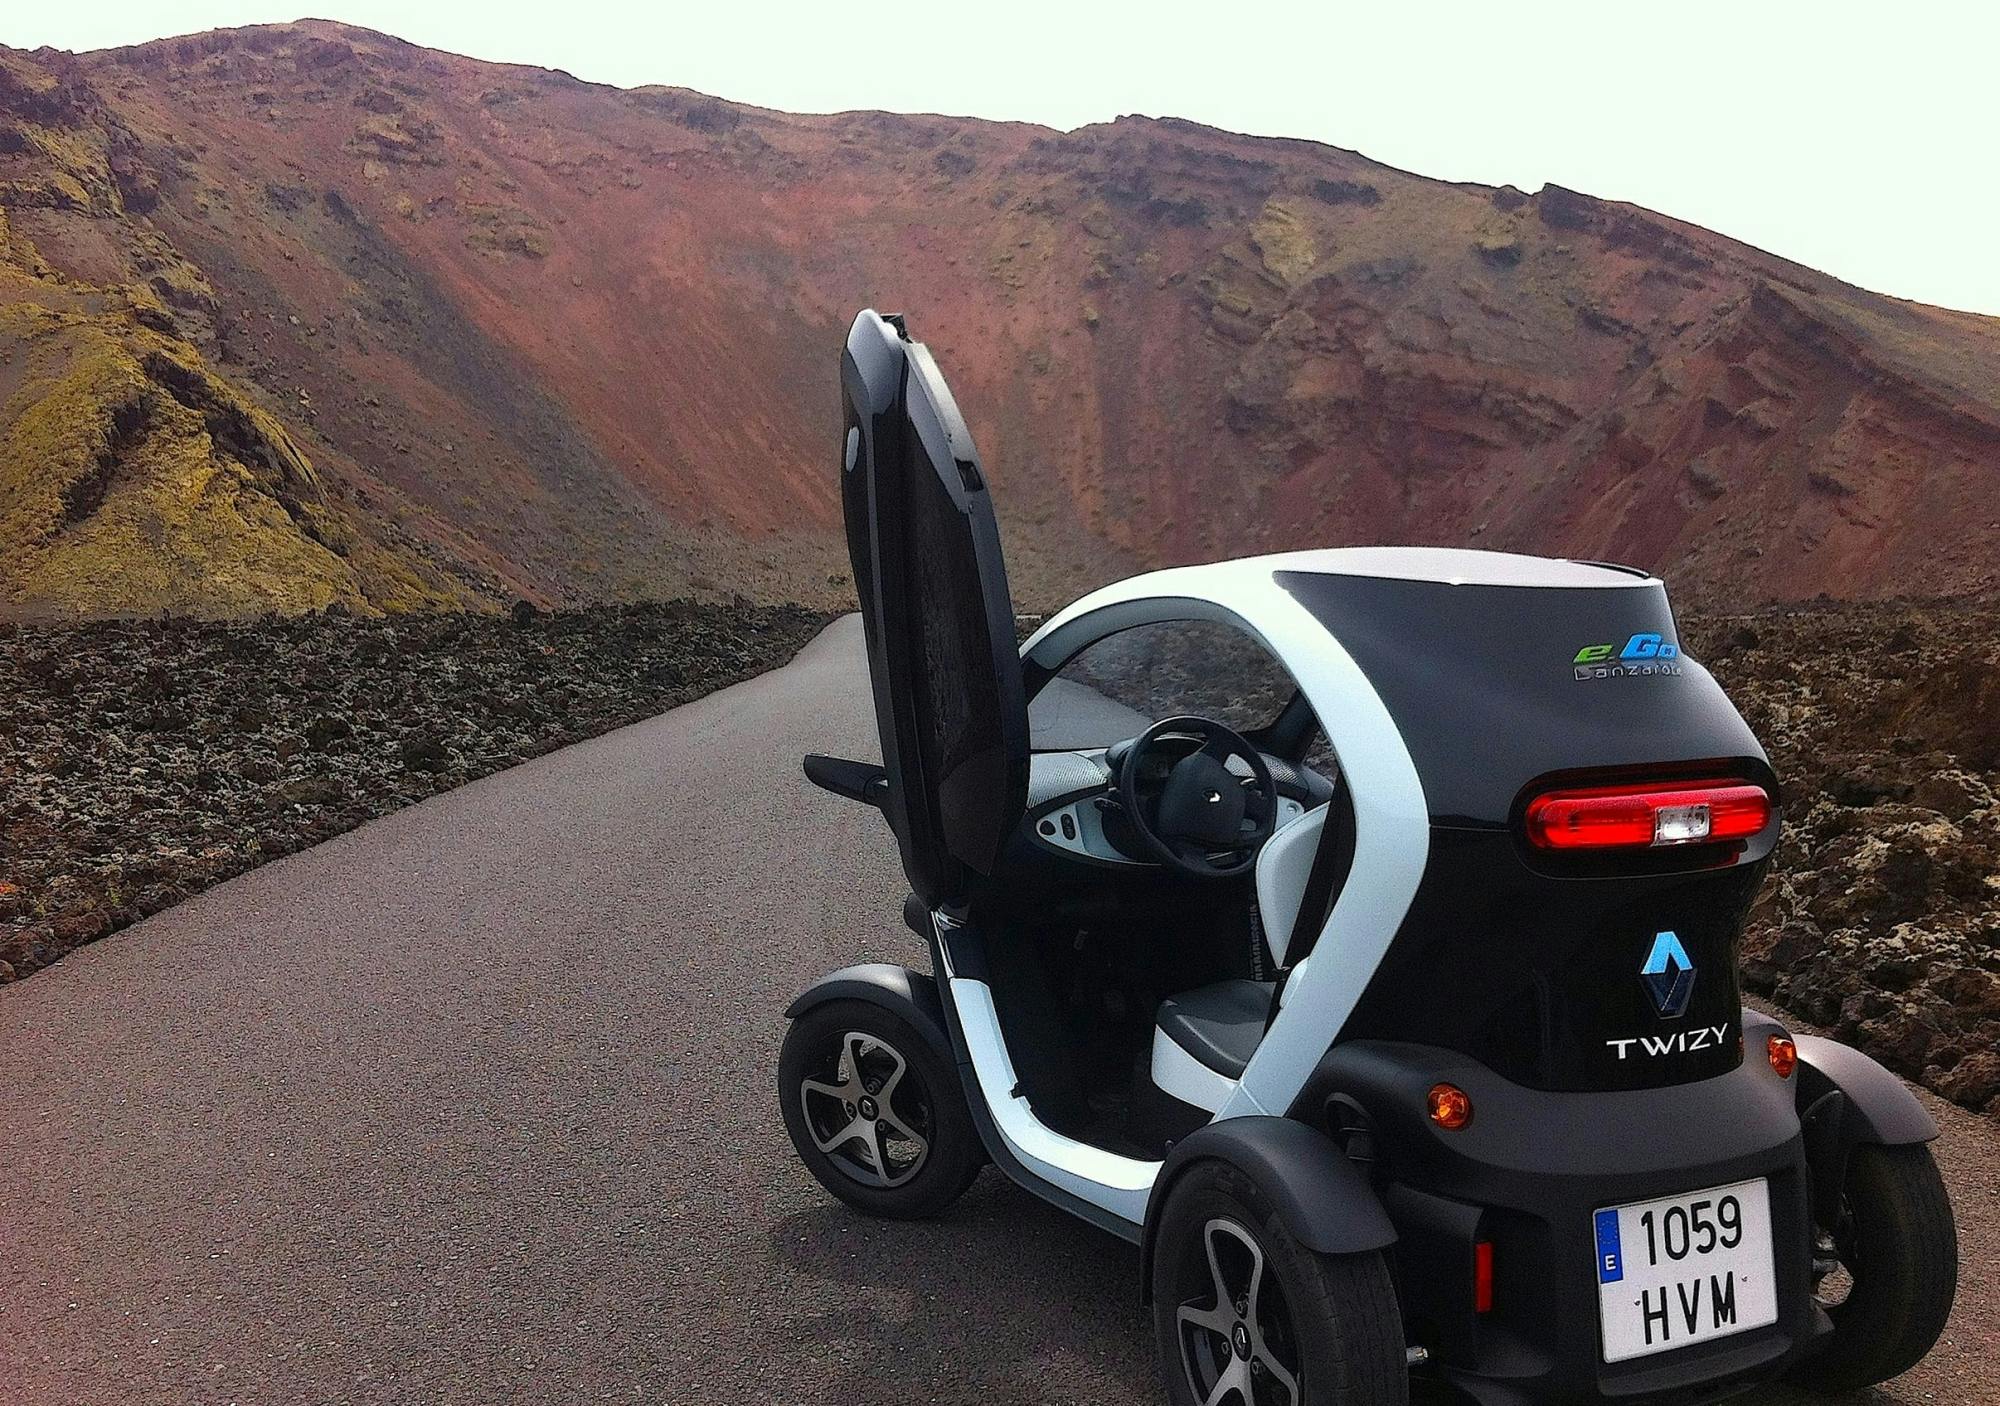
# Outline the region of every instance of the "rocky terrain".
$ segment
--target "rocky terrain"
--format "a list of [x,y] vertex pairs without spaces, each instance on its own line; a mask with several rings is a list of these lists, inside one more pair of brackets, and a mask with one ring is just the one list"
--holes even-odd
[[1624,560],[1671,572],[1683,599],[1757,601],[1979,591],[2000,585],[2000,322],[1879,297],[1668,217],[1551,186],[1537,193],[1427,180],[1334,148],[1136,117],[1077,130],[870,112],[794,117],[667,87],[617,91],[544,70],[479,63],[337,24],[305,20],[82,55],[0,50],[0,612],[18,618],[355,609],[742,594],[834,604],[846,589],[830,455],[837,346],[856,307],[902,309],[946,365],[997,483],[1017,590],[1031,606],[1140,566],[1302,545],[1397,541],[1483,545]]
[[1683,638],[1723,683],[1767,746],[1784,785],[1786,824],[1772,879],[1753,913],[1743,957],[1747,985],[1968,1108],[2000,1117],[2000,720],[2000,608],[1992,603],[1820,607],[1769,614],[1692,619]]
[[68,628],[0,628],[0,982],[25,976],[77,947],[268,859],[290,853],[428,795],[663,710],[786,661],[825,624],[826,616],[796,607],[713,606],[679,602],[543,614],[524,604],[512,616],[425,614],[376,621],[335,614],[247,624],[108,622]]
[[[382,620],[322,615],[253,624],[113,623],[0,632],[0,980],[28,974],[71,949],[244,869],[461,782],[657,711],[787,659],[826,619],[802,608],[711,607],[682,602],[544,614],[411,616]],[[1683,638],[1719,677],[1768,745],[1785,787],[1787,825],[1773,878],[1753,914],[1743,961],[1748,986],[1971,1109],[2000,1116],[2000,605],[1821,604],[1801,609],[1687,619]]]

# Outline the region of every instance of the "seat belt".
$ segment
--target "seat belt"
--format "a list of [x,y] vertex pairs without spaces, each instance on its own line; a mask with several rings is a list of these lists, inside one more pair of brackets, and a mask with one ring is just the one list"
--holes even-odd
[[1325,924],[1335,896],[1351,870],[1355,849],[1355,819],[1345,786],[1327,803],[1335,808],[1325,824],[1286,949],[1286,964],[1279,970],[1265,1024],[1266,1032],[1276,1020],[1289,976],[1310,955]]

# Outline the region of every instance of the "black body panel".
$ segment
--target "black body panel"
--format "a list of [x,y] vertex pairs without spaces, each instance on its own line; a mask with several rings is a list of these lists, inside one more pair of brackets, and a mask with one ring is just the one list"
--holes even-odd
[[[1375,1172],[1382,1202],[1396,1230],[1399,1294],[1410,1339],[1432,1351],[1431,1371],[1485,1403],[1665,1398],[1679,1404],[1711,1400],[1778,1373],[1815,1349],[1832,1326],[1810,1297],[1809,1179],[1793,1087],[1759,1058],[1723,1076],[1646,1094],[1543,1092],[1516,1085],[1451,1050],[1365,1040],[1330,1050],[1290,1113],[1324,1131]],[[1758,1177],[1768,1178],[1779,1316],[1775,1324],[1658,1355],[1610,1365],[1602,1363],[1592,1214],[1598,1209]],[[1457,1133],[1436,1128],[1424,1115],[1426,1089],[1442,1079],[1466,1089],[1476,1113]],[[1494,1244],[1494,1309],[1479,1315],[1471,1297],[1474,1245],[1482,1239]],[[1744,1018],[1758,1042],[1779,1027],[1753,1015]]]
[[1829,1092],[1838,1090],[1843,1097],[1840,1139],[1849,1149],[1862,1144],[1901,1145],[1928,1143],[1940,1135],[1935,1121],[1907,1084],[1869,1056],[1856,1049],[1822,1037],[1795,1036],[1800,1061],[1798,1074],[1802,1108]]
[[877,1005],[894,1013],[918,1030],[941,1056],[949,1057],[952,1049],[942,999],[933,978],[893,963],[862,963],[838,970],[814,982],[785,1009],[786,1019],[795,1019],[813,1008],[833,1000],[854,999]]
[[1150,1293],[1155,1232],[1164,1206],[1180,1173],[1197,1161],[1218,1160],[1227,1163],[1248,1177],[1270,1200],[1289,1233],[1304,1246],[1323,1255],[1355,1254],[1384,1249],[1396,1242],[1396,1232],[1362,1171],[1329,1136],[1296,1119],[1249,1115],[1209,1124],[1180,1141],[1165,1159],[1149,1197],[1142,1240],[1141,1285]]
[[[1426,875],[1391,947],[1343,1030],[1343,1039],[1417,1040],[1461,1050],[1514,1082],[1541,1089],[1629,1089],[1661,1086],[1723,1074],[1738,1064],[1741,998],[1734,951],[1740,924],[1763,876],[1764,862],[1622,877],[1558,877],[1528,865],[1512,833],[1433,827]],[[1664,1019],[1653,1005],[1641,972],[1661,931],[1676,934],[1693,965],[1693,989],[1682,1015]]]
[[[1418,773],[1432,822],[1425,876],[1387,954],[1339,1037],[1423,1042],[1468,1054],[1515,1083],[1544,1090],[1617,1090],[1659,1087],[1726,1074],[1741,1058],[1735,940],[1779,832],[1776,818],[1750,841],[1583,855],[1531,849],[1521,819],[1529,799],[1549,789],[1606,783],[1740,777],[1776,793],[1776,782],[1758,742],[1709,673],[1682,654],[1662,584],[1606,574],[1606,586],[1486,585],[1285,572],[1276,578],[1348,649],[1390,711]],[[1663,1009],[1641,975],[1659,942],[1672,938],[1692,969],[1690,997]]]
[[[1280,571],[1275,579],[1323,624],[1351,654],[1390,711],[1416,766],[1435,824],[1501,826],[1512,820],[1520,791],[1531,780],[1581,770],[1600,771],[1741,760],[1769,774],[1762,748],[1708,671],[1682,654],[1663,584],[1653,581],[1595,588],[1473,585]],[[1577,665],[1580,650],[1608,645],[1614,657],[1604,664]],[[1616,658],[1635,638],[1654,655],[1621,663]]]
[[995,521],[978,455],[942,377],[923,345],[910,341],[897,322],[863,311],[850,331],[842,366],[845,418],[842,478],[843,507],[854,580],[863,615],[877,719],[890,784],[884,809],[896,833],[910,885],[929,905],[961,900],[974,876],[989,872],[1023,812],[1028,771],[1028,728],[1010,599]]
[[807,778],[820,788],[842,797],[878,808],[884,804],[888,790],[886,769],[875,764],[809,753],[804,759],[804,771]]

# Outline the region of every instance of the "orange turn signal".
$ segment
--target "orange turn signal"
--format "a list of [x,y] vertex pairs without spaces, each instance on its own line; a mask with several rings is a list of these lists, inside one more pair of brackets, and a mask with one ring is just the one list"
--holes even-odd
[[1787,1035],[1770,1035],[1767,1040],[1767,1054],[1771,1067],[1782,1078],[1792,1078],[1798,1063],[1798,1052],[1794,1040]]
[[1427,1100],[1429,1116],[1436,1125],[1447,1130],[1461,1130],[1471,1121],[1472,1106],[1468,1095],[1461,1089],[1449,1083],[1438,1083],[1430,1089]]

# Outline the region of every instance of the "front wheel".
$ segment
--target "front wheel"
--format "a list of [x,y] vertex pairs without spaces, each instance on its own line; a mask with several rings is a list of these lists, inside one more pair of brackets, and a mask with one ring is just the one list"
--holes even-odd
[[1926,1146],[1859,1146],[1849,1160],[1837,1225],[1816,1228],[1814,1294],[1835,1325],[1829,1346],[1794,1371],[1795,1380],[1828,1393],[1853,1391],[1888,1380],[1915,1365],[1933,1346],[1944,1329],[1956,1293],[1957,1243],[1952,1210],[1933,1158]]
[[908,1022],[880,1006],[857,1000],[835,1000],[812,1008],[793,1021],[781,1049],[778,1083],[782,1115],[795,1149],[811,1173],[835,1196],[871,1214],[894,1218],[920,1218],[938,1214],[966,1189],[986,1160],[952,1065]]
[[1192,1166],[1175,1184],[1161,1213],[1151,1282],[1158,1347],[1173,1406],[1405,1406],[1409,1384],[1400,1312],[1386,1261],[1380,1253],[1324,1256],[1296,1242],[1253,1183],[1225,1163],[1207,1162]]

